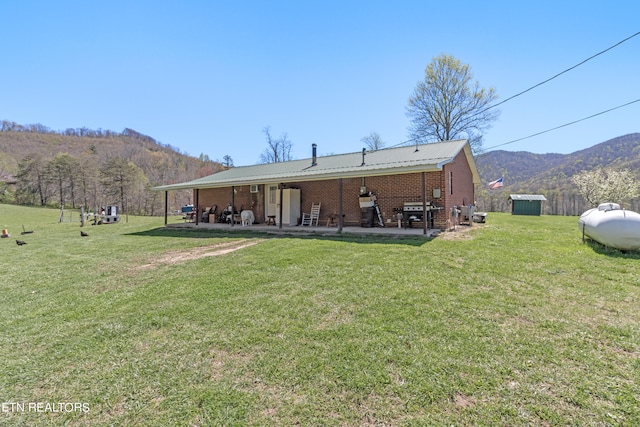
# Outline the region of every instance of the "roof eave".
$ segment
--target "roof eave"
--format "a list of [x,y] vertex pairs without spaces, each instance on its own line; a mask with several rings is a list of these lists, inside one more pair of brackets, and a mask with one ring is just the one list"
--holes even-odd
[[[481,184],[479,173],[476,166],[475,160],[470,147],[470,145],[468,142],[462,147],[462,151],[464,151],[467,162],[471,170],[473,184]],[[440,168],[447,164],[453,163],[459,152],[456,155],[444,161],[438,163],[437,166]]]
[[192,189],[221,188],[236,186],[262,184],[296,182],[305,182],[344,178],[356,178],[376,176],[394,175],[419,172],[432,172],[442,170],[442,166],[438,163],[429,165],[419,165],[407,167],[399,167],[375,169],[369,169],[331,172],[311,175],[307,174],[273,177],[253,178],[230,180],[208,183],[199,183],[192,181],[184,183],[154,187],[151,189],[155,191],[162,191]]

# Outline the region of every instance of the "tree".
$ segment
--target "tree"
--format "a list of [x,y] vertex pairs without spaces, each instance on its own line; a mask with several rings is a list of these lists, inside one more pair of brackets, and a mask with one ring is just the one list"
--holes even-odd
[[378,150],[382,148],[386,145],[377,132],[371,132],[369,135],[361,139],[361,140],[369,149],[373,151]]
[[76,177],[79,192],[78,199],[83,206],[96,210],[101,204],[102,189],[99,184],[98,172],[99,170],[97,157],[95,152],[88,153],[83,153],[78,160],[78,169]]
[[472,82],[473,76],[469,66],[449,55],[442,54],[433,58],[426,68],[424,81],[419,82],[408,102],[407,115],[411,121],[409,129],[411,140],[422,143],[444,141],[464,138],[468,139],[474,153],[479,153],[482,148],[482,133],[490,128],[492,122],[498,118],[499,111],[490,106],[498,98],[494,88],[487,89],[481,88],[478,82]]
[[128,200],[130,200],[137,186],[144,175],[138,166],[120,157],[114,157],[108,161],[101,169],[101,180],[107,196],[119,201],[123,212],[126,214],[128,221]]
[[292,159],[291,154],[293,143],[286,138],[288,137],[287,133],[283,133],[280,138],[272,138],[270,131],[270,125],[262,129],[267,141],[267,147],[260,157],[260,163],[276,163],[288,161]]
[[75,207],[77,177],[79,173],[79,164],[78,160],[66,153],[60,153],[53,159],[47,163],[46,168],[47,179],[57,191],[60,206],[64,206],[66,201],[71,201],[72,207]]
[[231,156],[230,155],[226,155],[223,157],[223,161],[222,163],[224,167],[229,168],[233,167],[233,160]]
[[572,180],[585,200],[593,206],[609,202],[621,204],[630,200],[638,196],[639,192],[639,187],[632,173],[627,169],[616,170],[611,168],[607,169],[601,168],[583,171],[573,176]]
[[50,194],[49,182],[46,178],[46,163],[40,154],[30,154],[18,163],[18,172],[16,175],[17,182],[16,201],[21,204],[37,204],[36,201],[39,201],[40,205],[46,205]]

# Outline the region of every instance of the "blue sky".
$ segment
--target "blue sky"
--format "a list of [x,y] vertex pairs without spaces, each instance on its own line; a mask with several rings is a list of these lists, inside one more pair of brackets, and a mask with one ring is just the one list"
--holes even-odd
[[[40,123],[56,130],[82,127],[122,131],[126,126],[197,157],[201,152],[216,160],[228,154],[237,166],[255,164],[267,145],[261,129],[269,125],[274,137],[286,132],[293,145],[293,158],[309,158],[312,143],[317,143],[319,155],[362,150],[361,139],[375,130],[389,147],[406,140],[409,121],[405,114],[407,101],[430,59],[444,52],[470,65],[475,79],[484,87],[494,87],[502,100],[528,88],[640,31],[640,4],[636,1],[435,1],[135,1],[22,1],[5,2],[0,8],[2,51],[0,58],[0,118],[24,124]],[[640,35],[548,83],[500,106],[502,114],[485,136],[484,147],[516,151],[570,153],[618,136],[640,131],[640,102],[577,124],[516,143],[501,145],[626,103],[640,98]]]

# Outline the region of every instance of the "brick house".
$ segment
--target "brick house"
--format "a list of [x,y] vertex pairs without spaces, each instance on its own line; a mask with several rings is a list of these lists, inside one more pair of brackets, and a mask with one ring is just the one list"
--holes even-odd
[[325,223],[330,216],[337,218],[339,227],[361,225],[363,211],[358,199],[364,192],[373,194],[384,221],[394,218],[406,202],[429,204],[433,205],[430,227],[445,228],[455,206],[467,206],[474,203],[474,184],[481,183],[467,139],[443,142],[317,157],[315,143],[312,147],[312,158],[276,163],[231,168],[225,171],[187,182],[156,187],[157,191],[168,191],[180,189],[192,189],[197,222],[202,220],[201,212],[206,208],[216,205],[219,212],[231,203],[236,210],[251,209],[258,223],[265,223],[269,216],[275,217],[281,227],[279,200],[286,200],[286,191],[294,193],[295,215],[301,212],[309,212],[313,203],[321,203],[320,222]]

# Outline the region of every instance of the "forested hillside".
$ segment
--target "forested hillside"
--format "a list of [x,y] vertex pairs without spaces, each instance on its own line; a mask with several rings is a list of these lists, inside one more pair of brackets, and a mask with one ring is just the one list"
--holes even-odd
[[[222,169],[222,165],[203,155],[197,158],[182,153],[176,148],[158,143],[155,139],[130,129],[119,132],[85,129],[67,129],[63,131],[53,131],[41,125],[21,125],[3,120],[0,124],[0,202],[21,204],[75,207],[84,206],[89,209],[109,204],[117,204],[128,213],[153,215],[164,212],[164,194],[148,191],[153,186],[186,181],[214,173]],[[172,192],[170,203],[171,207],[178,207],[192,200],[190,192]]]
[[[545,203],[546,214],[577,215],[590,208],[578,193],[576,187],[571,180],[572,175],[585,170],[590,170],[600,167],[621,169],[626,168],[635,174],[640,186],[640,132],[614,138],[586,149],[569,154],[536,154],[525,152],[494,151],[482,154],[477,159],[477,167],[484,187],[478,192],[478,203],[481,209],[492,210],[508,210],[507,199],[511,193],[542,194],[549,200]],[[504,177],[504,188],[499,190],[487,190],[487,183],[501,177]],[[638,211],[640,207],[640,200],[633,200],[626,208]]]
[[[128,213],[156,215],[164,212],[164,194],[148,190],[154,186],[182,182],[212,174],[223,169],[222,165],[201,154],[198,158],[182,153],[177,148],[162,144],[151,137],[129,129],[118,132],[82,128],[53,131],[41,125],[20,125],[13,122],[0,121],[0,203],[77,207],[84,206],[88,209],[116,203]],[[478,209],[490,211],[505,211],[510,209],[507,200],[511,193],[542,194],[549,200],[544,204],[546,214],[578,215],[590,207],[581,197],[571,179],[575,173],[600,167],[626,168],[635,173],[640,184],[640,132],[618,137],[583,150],[569,154],[536,154],[527,152],[493,151],[479,155],[476,160],[482,184],[477,191]],[[170,191],[170,210],[192,201],[191,191]],[[489,190],[486,183],[504,177],[504,188],[497,190]],[[624,208],[640,211],[640,200],[636,199]]]

